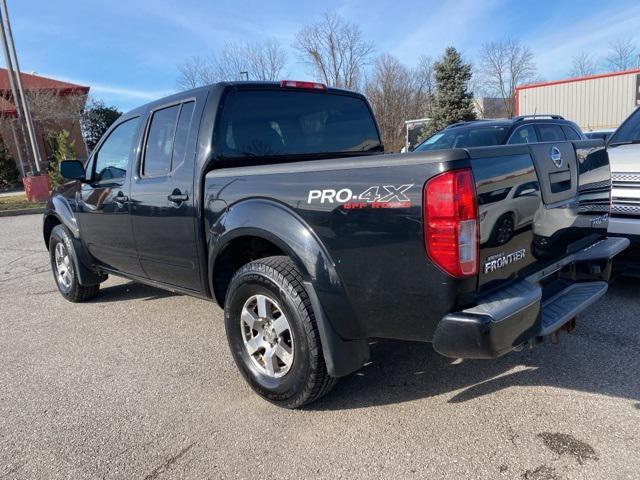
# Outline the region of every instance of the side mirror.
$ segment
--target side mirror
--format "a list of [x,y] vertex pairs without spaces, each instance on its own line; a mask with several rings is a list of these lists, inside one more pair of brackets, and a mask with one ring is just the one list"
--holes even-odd
[[83,165],[80,161],[76,160],[65,160],[60,163],[60,174],[66,179],[73,180],[77,180],[84,181],[86,177],[85,169]]
[[530,188],[531,189],[526,189],[521,192],[520,195],[523,196],[533,196],[537,195],[537,190]]

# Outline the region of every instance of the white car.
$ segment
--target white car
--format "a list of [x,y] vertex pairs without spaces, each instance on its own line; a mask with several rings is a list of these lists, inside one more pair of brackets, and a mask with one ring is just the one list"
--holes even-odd
[[607,146],[612,178],[612,192],[611,215],[608,228],[609,233],[628,236],[636,246],[640,245],[640,108],[637,108],[625,121],[612,136]]
[[[531,196],[541,196],[538,181],[531,181],[512,187],[506,187],[478,194],[479,214],[482,235],[480,240],[482,244],[493,246],[503,245],[509,241],[517,230],[531,224],[537,209],[538,203],[529,201]],[[491,225],[490,229],[484,225]]]

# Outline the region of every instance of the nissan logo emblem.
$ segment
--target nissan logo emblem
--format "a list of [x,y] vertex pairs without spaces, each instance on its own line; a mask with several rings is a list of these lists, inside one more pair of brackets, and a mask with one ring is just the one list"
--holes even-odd
[[563,164],[563,161],[561,152],[558,147],[554,146],[551,149],[550,154],[550,158],[553,162],[554,164],[557,168],[561,168]]

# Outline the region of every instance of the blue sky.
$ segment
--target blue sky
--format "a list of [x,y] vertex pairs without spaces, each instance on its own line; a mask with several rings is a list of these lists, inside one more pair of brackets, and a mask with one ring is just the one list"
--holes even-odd
[[570,69],[572,56],[584,49],[598,56],[604,54],[610,41],[622,37],[633,38],[640,48],[640,4],[637,0],[623,1],[566,1],[446,0],[400,1],[367,0],[308,2],[290,0],[252,1],[133,0],[124,1],[80,0],[8,0],[14,35],[22,70],[91,86],[92,95],[125,110],[176,90],[177,64],[194,55],[206,55],[222,48],[227,42],[252,41],[273,37],[280,41],[289,53],[288,78],[310,79],[309,71],[297,61],[291,47],[295,34],[303,25],[316,20],[326,11],[336,12],[360,26],[366,39],[375,43],[377,53],[390,52],[412,67],[421,54],[439,56],[447,45],[456,46],[473,63],[483,42],[501,39],[510,35],[529,45],[533,49],[541,78],[548,80],[564,77]]

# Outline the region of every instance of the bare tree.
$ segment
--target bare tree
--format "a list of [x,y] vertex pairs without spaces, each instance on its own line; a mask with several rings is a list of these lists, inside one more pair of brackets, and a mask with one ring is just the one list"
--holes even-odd
[[532,50],[518,41],[511,38],[502,41],[486,43],[482,46],[479,68],[481,88],[488,94],[498,97],[503,100],[506,113],[509,117],[513,116],[515,87],[520,84],[532,81],[535,77],[537,71]]
[[433,63],[429,57],[422,57],[418,68],[412,70],[403,65],[396,57],[388,54],[382,54],[376,59],[371,76],[365,80],[365,93],[371,104],[377,119],[386,149],[390,151],[399,151],[405,143],[405,121],[426,116],[430,106],[430,100],[433,88]]
[[252,80],[269,81],[277,80],[281,77],[287,62],[286,54],[282,46],[275,39],[269,39],[263,42],[249,43],[228,43],[220,53],[205,57],[196,56],[188,59],[178,65],[179,76],[178,81],[179,88],[185,90],[222,81],[226,81],[243,79],[245,72],[248,79]]
[[346,21],[338,15],[330,13],[325,13],[322,20],[316,23],[305,27],[298,32],[293,46],[302,62],[308,65],[317,78],[328,85],[342,88],[357,89],[362,78],[364,67],[369,64],[374,48],[372,43],[364,40],[360,29],[357,25]]
[[178,87],[182,90],[187,90],[213,83],[217,81],[214,77],[214,69],[211,64],[210,60],[198,56],[194,56],[186,60],[178,65],[179,78],[178,79]]
[[573,57],[572,62],[572,68],[568,75],[574,77],[578,77],[590,75],[595,74],[597,70],[596,62],[591,54],[587,52],[583,51]]
[[87,95],[69,94],[65,92],[54,90],[28,90],[26,95],[32,115],[34,123],[40,127],[45,135],[52,134],[57,134],[63,128],[69,128],[68,125],[73,122],[79,121],[87,100]]
[[630,39],[619,39],[611,43],[609,47],[610,51],[604,60],[609,70],[614,71],[621,71],[631,69],[637,65],[637,56],[638,54],[636,46]]
[[247,70],[251,79],[267,80],[272,81],[280,79],[287,62],[287,56],[282,46],[275,39],[267,39],[263,44],[255,43],[247,46],[248,62]]

